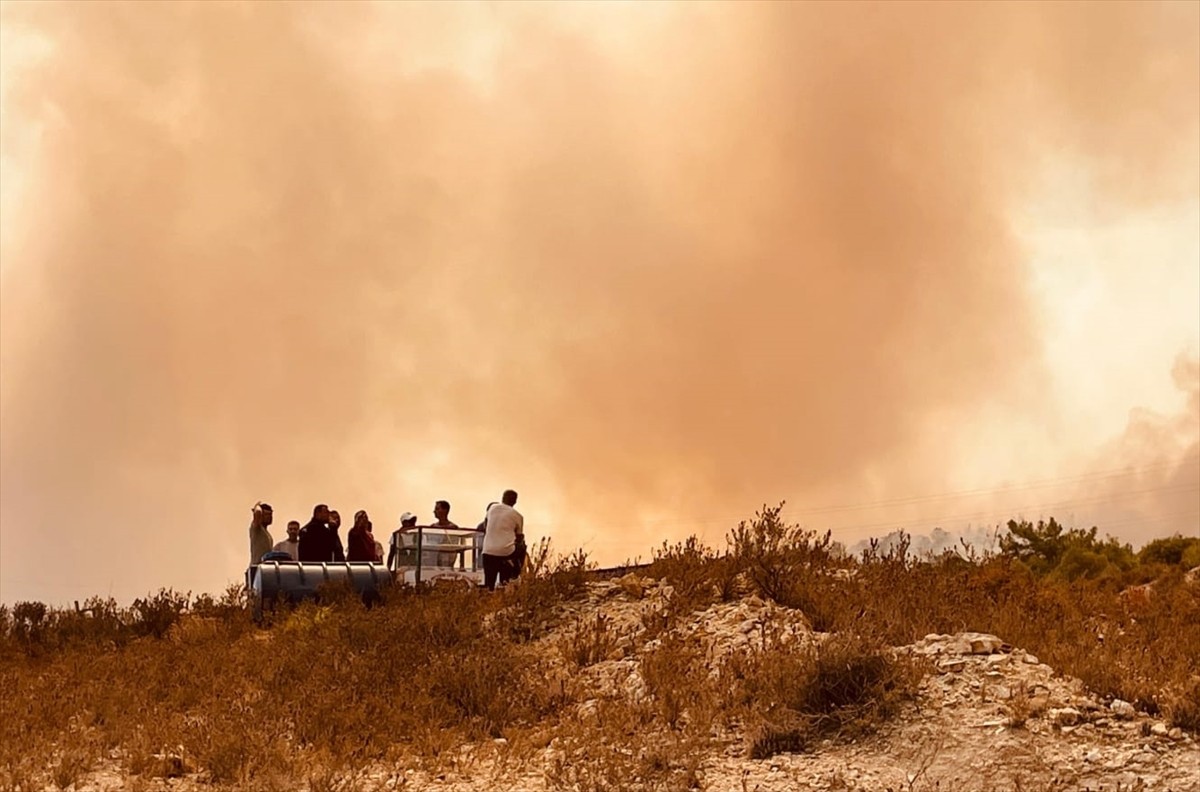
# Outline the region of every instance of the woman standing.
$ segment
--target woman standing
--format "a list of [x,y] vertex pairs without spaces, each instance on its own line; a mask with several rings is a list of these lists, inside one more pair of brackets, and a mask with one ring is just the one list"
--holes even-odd
[[347,557],[348,562],[376,562],[376,545],[372,530],[372,524],[365,510],[359,510],[354,517],[354,524],[348,534]]

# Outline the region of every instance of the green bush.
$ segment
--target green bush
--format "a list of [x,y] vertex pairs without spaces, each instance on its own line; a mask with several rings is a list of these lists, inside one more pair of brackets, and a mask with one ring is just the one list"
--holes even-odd
[[1109,561],[1105,556],[1099,553],[1090,551],[1078,546],[1074,546],[1067,549],[1051,574],[1070,581],[1082,578],[1095,579],[1108,569]]
[[1184,565],[1186,557],[1193,556],[1200,562],[1200,538],[1192,537],[1184,537],[1177,534],[1171,537],[1154,540],[1146,544],[1138,553],[1138,561],[1144,564],[1161,564],[1175,566]]
[[1111,537],[1102,541],[1097,538],[1098,528],[1094,526],[1088,530],[1075,528],[1066,529],[1052,517],[1047,521],[1039,520],[1036,525],[1026,521],[1010,520],[1007,524],[1008,534],[1000,538],[1000,553],[1019,561],[1036,574],[1042,576],[1051,575],[1068,580],[1106,576],[1116,577],[1132,568],[1137,561],[1129,544],[1121,544]]

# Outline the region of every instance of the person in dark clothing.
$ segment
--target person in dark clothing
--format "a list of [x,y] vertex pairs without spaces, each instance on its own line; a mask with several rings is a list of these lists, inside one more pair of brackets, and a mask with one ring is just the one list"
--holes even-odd
[[344,548],[343,541],[339,533],[341,524],[341,520],[340,513],[336,510],[330,509],[329,514],[328,525],[330,529],[337,548],[336,553],[340,553],[344,555]]
[[334,529],[329,526],[330,513],[326,504],[319,504],[314,507],[312,520],[302,528],[299,541],[299,561],[304,562],[328,562],[332,561],[343,562],[345,558],[341,543]]
[[490,502],[485,510],[485,515],[482,521],[476,526],[475,530],[478,534],[475,538],[474,553],[474,570],[483,570],[483,543],[485,536],[487,521],[487,511],[491,509],[498,502]]
[[362,509],[355,514],[355,523],[348,533],[347,542],[347,560],[351,562],[372,562],[376,560],[375,542],[372,531],[372,524],[366,511]]

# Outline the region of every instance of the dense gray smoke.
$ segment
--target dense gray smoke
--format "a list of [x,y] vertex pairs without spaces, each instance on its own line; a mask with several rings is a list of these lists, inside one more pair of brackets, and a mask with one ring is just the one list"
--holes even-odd
[[[37,133],[21,154],[28,186],[6,222],[1,304],[3,597],[133,596],[160,585],[209,590],[238,575],[251,502],[271,500],[281,526],[317,501],[370,510],[384,535],[400,511],[448,496],[465,523],[509,485],[521,490],[531,531],[589,545],[605,561],[641,554],[664,537],[652,517],[745,516],[764,500],[847,497],[870,475],[894,495],[925,491],[960,450],[950,442],[937,457],[912,450],[934,415],[997,403],[1015,411],[1039,409],[1039,323],[1008,214],[1030,191],[1042,158],[1064,151],[1092,170],[1096,204],[1112,213],[1196,196],[1200,5],[782,4],[624,8],[625,23],[590,31],[585,10],[501,4],[470,16],[438,5],[76,3],[4,7],[5,27],[48,42],[50,52],[13,78],[5,109],[5,147],[17,122]],[[478,69],[428,62],[440,50],[487,54]],[[614,31],[641,24],[649,33],[620,39]]]

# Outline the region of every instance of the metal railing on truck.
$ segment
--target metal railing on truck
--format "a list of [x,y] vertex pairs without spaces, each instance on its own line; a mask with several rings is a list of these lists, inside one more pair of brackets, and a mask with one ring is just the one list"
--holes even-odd
[[471,529],[418,526],[409,530],[401,529],[392,534],[388,551],[388,566],[397,582],[417,584],[427,580],[446,579],[459,579],[478,584],[483,583],[482,554],[483,533]]
[[295,603],[316,597],[320,587],[326,584],[348,583],[357,593],[368,600],[377,596],[383,587],[394,583],[414,585],[448,579],[463,580],[476,585],[483,584],[482,557],[482,534],[473,530],[420,526],[410,530],[395,532],[389,545],[387,563],[359,562],[301,562],[288,560],[266,559],[246,569],[246,582],[253,600],[255,618],[261,618],[264,605],[281,601]]

